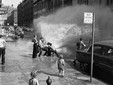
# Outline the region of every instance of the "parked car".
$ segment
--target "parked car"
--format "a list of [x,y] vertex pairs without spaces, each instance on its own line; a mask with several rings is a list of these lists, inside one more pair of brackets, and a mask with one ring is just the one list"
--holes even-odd
[[24,38],[24,32],[21,27],[17,27],[15,30],[15,35],[20,36],[20,38]]
[[[94,44],[94,56],[93,60],[94,64],[93,65],[97,67],[101,70],[103,71],[101,72],[107,72],[113,74],[113,40],[105,40],[103,41],[99,41],[95,43]],[[76,53],[76,60],[81,64],[85,66],[87,65],[87,68],[90,68],[91,62],[92,47],[91,45],[87,50],[86,52],[86,50],[84,51],[77,50]]]

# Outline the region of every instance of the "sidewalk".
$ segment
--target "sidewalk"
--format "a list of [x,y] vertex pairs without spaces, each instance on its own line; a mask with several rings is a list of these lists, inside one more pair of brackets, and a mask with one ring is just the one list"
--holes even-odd
[[[38,58],[40,57],[38,57],[34,59],[32,59],[32,55],[31,51],[32,53],[32,48],[28,49],[27,47],[24,49],[19,49],[12,46],[14,45],[10,44],[6,47],[8,47],[6,57],[6,61],[5,65],[1,65],[0,63],[0,85],[28,85],[29,79],[30,79],[30,75],[31,71],[36,70],[34,71],[39,70],[42,72],[38,73],[37,78],[39,81],[40,85],[46,85],[46,80],[48,77],[49,76],[51,77],[53,81],[52,85],[108,85],[104,83],[102,83],[102,82],[98,80],[93,78],[93,80],[90,84],[89,80],[90,80],[89,76],[83,74],[75,69],[74,69],[71,67],[66,63],[65,70],[65,76],[62,78],[57,76],[58,72],[56,63],[57,59],[55,57],[52,62],[51,60],[50,62],[50,58],[44,57]],[[9,49],[9,47],[11,47],[14,49]]]
[[[57,73],[58,75],[58,71],[57,69],[56,71],[57,67],[55,63],[53,64],[55,65],[51,66],[51,70],[49,67],[48,69],[42,68],[40,73],[37,75],[37,79],[38,79],[41,85],[46,85],[46,78],[47,80],[48,76],[52,76],[51,77],[53,81],[52,85],[106,85],[106,84],[94,78],[92,78],[92,82],[90,82],[90,77],[86,75],[85,75],[78,71],[72,68],[66,63],[65,75],[62,79],[62,77],[58,77]],[[41,59],[43,60],[45,59]],[[40,61],[42,62],[44,61]]]

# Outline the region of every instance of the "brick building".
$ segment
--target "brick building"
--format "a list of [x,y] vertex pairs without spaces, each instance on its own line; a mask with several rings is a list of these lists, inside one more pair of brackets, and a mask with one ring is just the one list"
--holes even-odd
[[21,26],[30,26],[32,24],[33,20],[33,0],[23,0],[22,3],[19,4],[17,8],[18,10],[18,25]]
[[34,19],[40,16],[41,15],[47,14],[52,12],[58,9],[59,8],[61,8],[63,6],[72,5],[73,4],[73,0],[33,0],[33,9]]
[[12,14],[10,13],[14,10],[13,6],[2,6],[0,9],[0,25],[7,25],[8,23],[7,22],[7,18]]
[[43,16],[53,12],[60,8],[71,5],[77,5],[75,4],[83,5],[81,4],[90,5],[96,5],[94,4],[99,5],[103,5],[111,7],[112,10],[113,6],[113,0],[23,0],[22,3],[21,2],[18,6],[18,23],[21,27],[22,25],[29,26],[30,26],[33,20],[34,19],[38,18],[38,17],[43,15]]
[[11,14],[12,15],[8,16],[7,21],[8,24],[12,26],[17,25],[17,9],[14,9],[11,13]]
[[77,5],[75,4],[84,5],[82,4],[87,5],[103,5],[111,7],[112,10],[113,8],[113,0],[33,0],[33,9],[34,19],[38,17],[47,13],[51,13],[53,11],[57,10],[59,8],[64,7],[70,5]]

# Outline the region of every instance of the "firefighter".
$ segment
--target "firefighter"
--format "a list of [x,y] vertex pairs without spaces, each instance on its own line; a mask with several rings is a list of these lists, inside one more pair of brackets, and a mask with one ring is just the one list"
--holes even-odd
[[57,52],[52,45],[52,43],[48,42],[46,47],[45,48],[46,53],[45,51],[44,56],[52,56],[53,53],[53,55],[56,54],[57,58],[59,56]]

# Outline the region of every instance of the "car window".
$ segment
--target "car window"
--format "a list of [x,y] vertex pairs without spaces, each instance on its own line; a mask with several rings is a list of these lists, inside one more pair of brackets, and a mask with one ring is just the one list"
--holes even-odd
[[[94,53],[98,54],[102,54],[102,46],[98,45],[94,45]],[[92,48],[91,46],[88,51],[89,52],[91,52]]]
[[94,53],[98,54],[102,54],[102,50],[103,52],[102,47],[103,46],[94,46]]
[[113,48],[108,48],[106,52],[105,51],[104,55],[110,58],[111,56],[113,59]]
[[109,48],[107,46],[103,46],[102,49],[102,55],[106,55],[104,56],[108,55],[108,52]]

